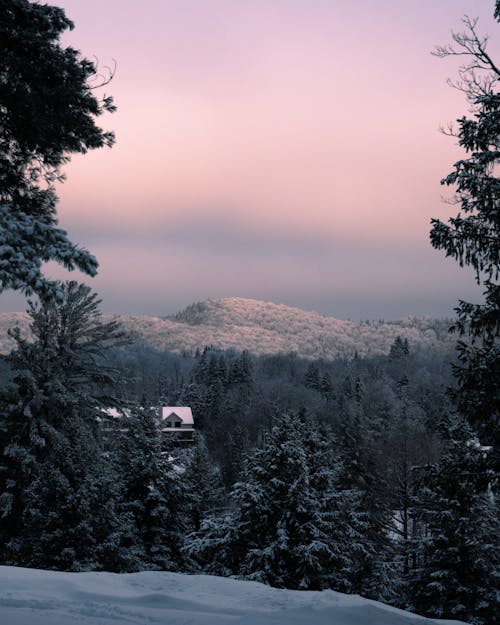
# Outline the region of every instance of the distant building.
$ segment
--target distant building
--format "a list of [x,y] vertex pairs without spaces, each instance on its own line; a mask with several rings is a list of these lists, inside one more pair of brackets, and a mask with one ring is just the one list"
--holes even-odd
[[165,406],[160,408],[161,427],[161,431],[167,435],[171,434],[175,435],[175,441],[182,444],[188,444],[194,442],[194,424],[192,412],[190,407],[177,407]]
[[[172,439],[172,442],[177,445],[188,445],[194,442],[194,424],[192,412],[190,407],[181,407],[162,406],[158,407],[151,407],[157,414],[160,430],[164,438]],[[126,420],[132,417],[133,411],[129,409],[108,408],[102,411],[108,417],[112,419],[124,419],[124,427],[121,431],[127,431]]]

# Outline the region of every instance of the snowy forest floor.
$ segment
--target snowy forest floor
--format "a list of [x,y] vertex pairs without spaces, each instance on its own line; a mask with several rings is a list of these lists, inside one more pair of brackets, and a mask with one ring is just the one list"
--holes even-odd
[[115,625],[119,622],[125,625],[167,624],[172,625],[427,625],[458,625],[458,621],[431,620],[353,595],[346,595],[328,590],[320,592],[283,590],[272,588],[256,582],[240,581],[205,575],[188,575],[164,572],[146,572],[130,574],[95,573],[67,573],[0,566],[0,624],[5,625]]

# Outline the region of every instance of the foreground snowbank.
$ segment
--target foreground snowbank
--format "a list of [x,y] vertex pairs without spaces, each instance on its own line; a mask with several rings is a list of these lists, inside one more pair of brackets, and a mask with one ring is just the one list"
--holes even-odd
[[450,625],[458,621],[436,621],[427,619],[368,600],[331,591],[307,592],[274,589],[258,583],[198,575],[188,575],[160,572],[145,572],[133,574],[90,573],[65,573],[0,566],[0,624],[5,625],[108,625],[120,623],[127,625],[163,624],[167,625],[429,625],[437,623]]

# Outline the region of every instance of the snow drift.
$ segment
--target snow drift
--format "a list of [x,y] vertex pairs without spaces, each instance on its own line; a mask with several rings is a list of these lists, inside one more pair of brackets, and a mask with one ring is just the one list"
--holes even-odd
[[67,625],[74,622],[83,625],[139,625],[160,623],[164,625],[390,625],[431,625],[437,623],[451,625],[459,622],[428,619],[353,595],[346,595],[328,590],[320,592],[275,589],[256,582],[242,581],[202,575],[188,575],[164,572],[146,572],[130,574],[116,574],[100,572],[68,573],[0,566],[0,624],[5,625]]

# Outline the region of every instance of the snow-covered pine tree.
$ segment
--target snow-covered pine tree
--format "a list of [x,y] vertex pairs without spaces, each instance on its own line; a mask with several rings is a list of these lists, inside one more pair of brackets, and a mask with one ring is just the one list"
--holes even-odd
[[198,431],[195,435],[195,445],[181,456],[185,468],[182,478],[186,488],[186,516],[188,525],[194,532],[199,530],[203,519],[220,507],[223,501],[223,487],[219,470],[210,456],[203,437]]
[[248,453],[249,443],[249,434],[244,423],[237,422],[235,418],[231,428],[227,434],[224,441],[222,450],[223,454],[221,464],[221,475],[225,489],[229,492],[237,481],[241,481],[243,474],[246,454]]
[[314,361],[308,364],[304,377],[304,385],[308,388],[315,390],[320,390],[320,374],[318,366]]
[[399,360],[409,355],[409,345],[408,340],[405,336],[404,340],[399,334],[394,341],[390,348],[389,355],[390,360]]
[[[455,200],[462,210],[446,223],[432,219],[431,244],[456,260],[461,265],[469,266],[475,271],[476,282],[484,286],[483,303],[459,302],[454,330],[462,337],[457,344],[459,364],[453,368],[458,385],[452,392],[457,409],[479,436],[482,445],[492,446],[489,453],[473,438],[473,432],[462,423],[453,428],[441,462],[429,469],[417,508],[423,509],[427,538],[418,542],[419,550],[414,600],[416,608],[434,616],[449,616],[477,623],[498,623],[498,585],[499,547],[498,502],[491,489],[497,487],[500,464],[500,341],[500,180],[498,176],[500,153],[500,68],[487,49],[488,38],[478,34],[477,21],[464,16],[465,32],[453,34],[453,44],[436,48],[435,54],[440,57],[459,56],[466,61],[459,71],[459,81],[451,84],[464,92],[471,106],[470,116],[458,119],[458,128],[450,131],[465,152],[465,157],[454,164],[453,171],[440,182],[455,189]],[[500,1],[496,0],[494,17],[500,23]]]
[[359,375],[353,381],[349,375],[344,381],[340,401],[340,420],[337,444],[338,468],[337,482],[341,491],[356,493],[359,507],[364,516],[365,528],[366,553],[353,573],[352,585],[353,591],[377,599],[388,599],[391,595],[391,571],[393,555],[393,547],[389,535],[392,522],[392,510],[390,506],[389,489],[385,472],[385,462],[381,462],[379,449],[376,445],[376,434],[370,429],[363,403],[363,385]]
[[122,499],[122,508],[132,520],[132,526],[126,531],[131,540],[130,549],[141,568],[161,570],[183,570],[185,561],[182,549],[187,527],[185,508],[188,502],[186,494],[186,482],[176,469],[175,463],[162,439],[157,415],[155,409],[135,408],[126,420],[126,431],[122,433],[120,459],[123,486]]
[[57,432],[50,440],[50,452],[36,469],[33,481],[24,491],[24,506],[22,518],[23,529],[18,539],[22,564],[30,567],[71,571],[104,570],[121,572],[130,568],[131,555],[124,547],[124,532],[126,516],[118,507],[118,483],[111,464],[101,452],[92,433],[81,420],[76,419],[67,425],[65,432]]
[[[471,114],[458,120],[458,129],[450,131],[465,152],[465,156],[454,164],[453,170],[440,183],[455,189],[455,200],[462,210],[446,223],[433,218],[430,236],[432,245],[454,259],[462,266],[470,266],[475,272],[476,282],[484,286],[483,303],[459,302],[454,330],[462,337],[457,344],[459,364],[453,369],[459,385],[454,394],[457,407],[479,434],[483,444],[493,444],[496,450],[492,458],[498,471],[500,467],[500,337],[500,182],[498,166],[500,159],[500,66],[487,49],[488,37],[481,36],[477,29],[477,20],[464,16],[465,32],[453,33],[453,44],[436,48],[435,54],[440,57],[458,56],[466,61],[459,71],[459,81],[451,84],[464,92],[471,106]],[[497,0],[494,17],[500,23],[500,6]]]
[[[304,443],[308,461],[310,486],[319,505],[318,514],[318,523],[322,523],[328,538],[330,561],[326,565],[328,587],[343,592],[360,592],[359,578],[367,560],[372,560],[374,556],[374,549],[367,535],[368,517],[361,507],[361,493],[354,488],[348,489],[342,488],[340,483],[344,472],[344,466],[338,455],[335,438],[331,431],[321,432],[319,423],[306,419],[304,431]],[[313,564],[313,571],[317,570],[317,563],[309,558],[304,558],[304,563],[301,567],[307,577],[307,571]]]
[[[60,45],[61,34],[74,27],[62,8],[25,0],[0,0],[0,37],[2,52],[0,59],[0,292],[8,287],[29,294],[54,294],[54,283],[47,279],[41,271],[42,263],[53,260],[70,269],[77,268],[90,275],[96,275],[97,261],[89,252],[76,246],[69,240],[65,231],[57,227],[55,182],[63,179],[60,167],[67,162],[70,155],[113,144],[114,135],[99,128],[94,121],[105,111],[112,112],[115,108],[111,97],[96,98],[95,89],[99,72],[95,64],[74,49]],[[111,76],[100,82],[108,83]]]
[[[235,485],[233,497],[239,509],[238,528],[238,540],[243,550],[239,573],[245,578],[258,580],[278,587],[307,588],[321,586],[321,579],[326,572],[319,566],[322,554],[328,554],[328,540],[320,521],[325,520],[311,488],[307,456],[303,440],[304,433],[301,422],[295,416],[283,415],[276,422],[263,449],[256,451],[249,459],[244,481]],[[308,561],[307,571],[303,569],[304,561]]]
[[[84,482],[95,475],[93,467],[103,467],[98,425],[102,408],[108,401],[108,390],[113,381],[113,372],[100,361],[107,348],[123,341],[123,334],[116,322],[103,323],[98,309],[99,300],[86,285],[70,282],[57,284],[60,301],[49,299],[39,304],[30,304],[32,340],[23,339],[18,331],[11,332],[17,344],[9,358],[14,373],[13,384],[2,393],[0,420],[0,548],[3,560],[15,564],[27,563],[23,540],[32,541],[34,535],[28,526],[29,522],[28,496],[34,511],[46,509],[52,496],[42,480],[52,474],[58,486],[57,497],[66,499],[66,508],[76,511],[71,518],[75,528],[85,522],[91,527],[94,522],[89,517],[83,519],[86,504],[75,503]],[[63,550],[75,540],[69,518],[56,515],[51,518],[52,540],[60,540],[59,551]],[[106,530],[111,536],[116,530],[110,523]],[[95,552],[88,555],[89,560],[95,560]],[[92,488],[106,483],[98,480]],[[68,561],[64,568],[73,568]],[[97,512],[86,510],[91,516]],[[55,561],[50,566],[59,566]],[[43,502],[45,495],[50,499]]]
[[452,427],[442,457],[438,463],[419,469],[419,487],[414,498],[414,514],[420,529],[420,536],[415,538],[413,556],[416,568],[410,572],[411,606],[415,611],[431,617],[456,619],[479,625],[494,625],[500,622],[498,608],[498,589],[500,581],[500,561],[498,504],[488,485],[493,476],[488,468],[491,449],[481,446],[466,423],[460,420]]
[[285,414],[277,418],[262,448],[249,455],[241,481],[235,484],[232,494],[234,509],[219,519],[213,518],[203,521],[200,532],[191,536],[188,551],[195,561],[208,572],[223,575],[234,575],[267,583],[278,587],[312,589],[333,587],[345,590],[351,588],[351,577],[357,558],[363,557],[362,518],[356,516],[354,502],[356,498],[349,493],[335,493],[335,469],[329,465],[329,455],[320,438],[307,432],[306,428],[298,417]]

